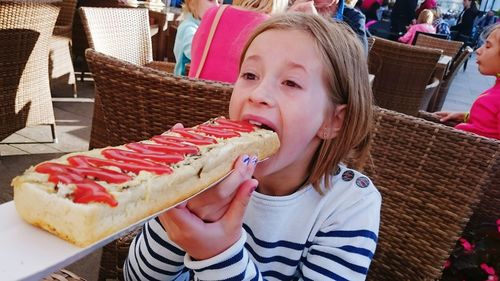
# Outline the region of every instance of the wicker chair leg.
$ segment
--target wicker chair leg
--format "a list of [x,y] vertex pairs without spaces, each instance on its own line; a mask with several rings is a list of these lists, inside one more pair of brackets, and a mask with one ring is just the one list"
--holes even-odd
[[55,124],[50,124],[52,137],[52,143],[58,143],[57,136],[56,138]]

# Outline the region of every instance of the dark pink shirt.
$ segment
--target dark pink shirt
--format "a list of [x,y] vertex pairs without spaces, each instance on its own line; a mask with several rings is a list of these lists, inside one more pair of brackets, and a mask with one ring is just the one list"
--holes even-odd
[[475,100],[471,108],[468,123],[461,123],[455,126],[455,128],[471,132],[491,138],[500,139],[500,78],[497,78],[494,86],[483,93]]
[[[229,6],[225,10],[221,17],[209,49],[207,57],[199,78],[204,79],[233,83],[237,80],[239,69],[239,62],[242,49],[252,33],[258,25],[269,17],[267,14],[235,8]],[[192,46],[192,59],[189,73],[189,77],[195,77],[201,59],[210,30],[218,8],[214,7],[206,12],[193,39]]]

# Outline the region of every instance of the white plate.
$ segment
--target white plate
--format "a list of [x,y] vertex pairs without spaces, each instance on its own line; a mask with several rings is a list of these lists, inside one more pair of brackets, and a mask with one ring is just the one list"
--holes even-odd
[[18,215],[13,201],[8,202],[0,205],[0,280],[4,281],[17,280],[39,280],[64,267],[75,262],[112,241],[122,236],[143,224],[148,220],[169,209],[190,199],[218,183],[228,176],[233,171],[230,171],[227,175],[203,190],[183,201],[177,204],[139,221],[91,245],[84,248],[78,247],[45,231],[26,222]]

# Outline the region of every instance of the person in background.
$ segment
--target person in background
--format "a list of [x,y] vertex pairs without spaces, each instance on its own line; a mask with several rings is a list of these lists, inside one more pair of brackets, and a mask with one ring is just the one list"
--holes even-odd
[[396,0],[391,13],[391,31],[398,37],[403,34],[407,31],[407,27],[412,23],[412,21],[415,17],[415,13],[417,6],[417,0]]
[[472,32],[474,21],[478,13],[478,9],[474,0],[463,0],[463,5],[464,9],[459,15],[457,20],[457,24],[451,27],[452,35],[452,40],[467,41],[468,37],[472,36]]
[[422,32],[431,33],[435,33],[436,31],[435,27],[432,25],[434,17],[433,13],[431,10],[425,9],[420,14],[417,20],[417,24],[411,25],[406,33],[397,40],[400,42],[405,43],[411,45],[415,36],[417,31]]
[[344,6],[343,0],[337,1],[339,0],[296,0],[288,11],[291,12],[301,12],[305,13],[318,14],[328,19],[333,19],[346,22],[357,35],[363,45],[366,55],[368,51],[367,32],[365,25],[366,23],[366,18],[362,12],[355,8],[357,0],[352,0],[346,1]]
[[418,18],[419,15],[422,10],[427,9],[432,10],[437,8],[437,4],[436,0],[424,0],[417,9],[415,13],[416,18]]
[[[223,13],[217,26],[206,57],[198,78],[202,79],[233,83],[236,81],[238,74],[238,62],[244,45],[250,35],[257,26],[268,18],[272,14],[284,12],[288,7],[288,0],[234,0],[233,5],[227,6]],[[206,12],[194,37],[192,43],[192,49],[191,53],[192,57],[190,66],[189,77],[196,77],[197,72],[204,52],[212,25],[219,8],[215,7],[210,9]]]
[[347,23],[352,29],[356,34],[360,40],[363,46],[366,55],[368,55],[368,43],[367,39],[368,33],[366,29],[366,18],[364,14],[359,10],[355,8],[357,0],[345,0],[345,6],[343,12],[343,21]]
[[477,23],[477,27],[479,27],[481,33],[485,27],[486,27],[495,23],[496,23],[498,17],[496,16],[493,10],[489,10],[485,15],[478,19]]
[[185,69],[185,65],[191,63],[191,51],[192,41],[200,23],[201,19],[207,10],[218,5],[217,0],[186,0],[182,6],[183,14],[183,19],[177,29],[173,51],[176,61],[174,74],[179,75],[187,75]]
[[378,20],[377,13],[377,12],[380,8],[382,4],[382,0],[366,0],[362,2],[361,7],[361,11],[365,14],[366,18],[368,21],[373,20]]
[[128,257],[124,265],[124,276],[126,280],[209,280],[365,280],[377,244],[380,219],[381,196],[369,178],[341,163],[349,158],[359,165],[368,159],[373,123],[373,97],[368,81],[367,61],[361,46],[354,33],[345,24],[335,23],[317,15],[302,13],[288,13],[271,17],[254,32],[242,52],[239,75],[234,87],[229,106],[229,117],[234,120],[245,120],[264,125],[276,131],[280,140],[279,152],[260,164],[255,156],[242,156],[235,162],[235,171],[215,187],[147,222],[142,231],[131,243]]
[[442,18],[440,9],[441,8],[437,7],[436,8],[432,10],[434,14],[434,20],[432,25],[434,26],[436,30],[436,34],[440,34],[445,35],[449,38],[450,38],[451,33],[449,24]]
[[473,29],[473,33],[474,41],[478,41],[477,46],[481,46],[484,42],[483,41],[485,40],[482,40],[480,34],[489,26],[496,23],[498,18],[495,14],[494,11],[490,10],[484,15],[478,19],[477,18],[475,26]]
[[453,112],[443,111],[434,113],[442,122],[453,121],[461,122],[455,128],[474,133],[491,138],[500,139],[500,23],[492,26],[483,33],[482,37],[486,37],[486,43],[476,51],[477,55],[477,61],[479,72],[484,75],[496,76],[496,80],[494,85],[479,96],[473,103],[469,113],[465,112]]

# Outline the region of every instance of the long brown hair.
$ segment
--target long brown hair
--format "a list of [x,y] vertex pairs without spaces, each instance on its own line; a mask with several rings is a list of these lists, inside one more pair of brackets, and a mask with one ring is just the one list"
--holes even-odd
[[330,21],[320,16],[301,13],[289,13],[281,15],[274,16],[260,25],[253,33],[243,50],[240,60],[240,68],[249,47],[257,36],[266,31],[273,30],[298,30],[309,34],[313,40],[310,44],[318,50],[324,63],[323,75],[326,82],[329,98],[333,105],[346,105],[344,122],[338,136],[332,139],[327,139],[322,141],[310,164],[307,182],[312,184],[318,192],[323,193],[321,182],[324,179],[324,185],[327,189],[331,187],[331,181],[330,177],[337,169],[340,162],[349,159],[355,168],[361,168],[368,157],[372,134],[371,130],[373,123],[373,104],[372,93],[368,79],[368,70],[366,58],[363,49],[359,40],[351,29],[343,23]]

